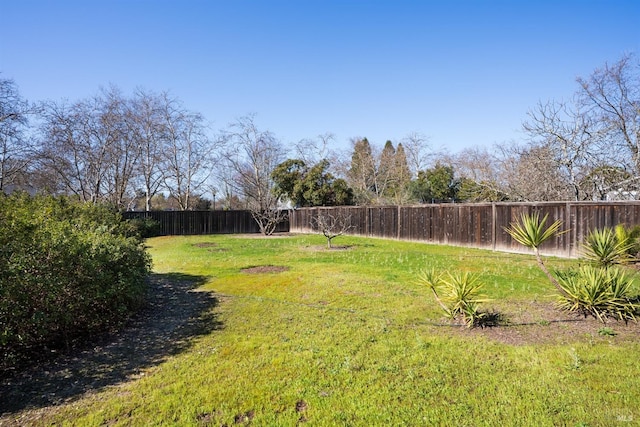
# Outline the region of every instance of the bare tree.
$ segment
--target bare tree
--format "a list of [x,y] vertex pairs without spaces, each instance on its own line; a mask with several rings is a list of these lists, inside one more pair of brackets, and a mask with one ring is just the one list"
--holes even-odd
[[453,156],[446,158],[443,163],[450,164],[454,167],[457,177],[460,179],[461,185],[459,197],[463,200],[475,202],[486,201],[500,201],[506,199],[505,189],[503,185],[501,173],[501,162],[499,158],[495,153],[500,150],[476,147],[465,149]]
[[[563,197],[574,200],[597,199],[616,193],[630,192],[640,188],[640,64],[632,55],[625,55],[617,62],[594,71],[589,78],[577,78],[580,87],[572,103],[551,101],[538,104],[529,114],[529,119],[523,123],[524,130],[530,135],[532,143],[520,159],[526,159],[529,164],[526,168],[530,181],[537,181],[538,187],[547,189],[538,193],[537,197]],[[561,190],[559,180],[563,180],[570,191]],[[523,164],[519,162],[520,173],[524,173]],[[528,191],[527,199],[537,192]]]
[[129,124],[131,128],[132,136],[135,140],[139,151],[137,182],[142,188],[144,199],[145,210],[148,211],[152,209],[151,201],[158,192],[163,182],[162,157],[167,135],[163,113],[167,108],[166,104],[170,102],[170,97],[165,93],[158,95],[138,88],[132,99]]
[[339,210],[337,211],[330,209],[322,209],[318,211],[317,217],[312,218],[311,222],[313,227],[323,234],[327,240],[327,248],[332,249],[332,240],[336,237],[340,236],[348,232],[352,228],[351,221],[351,216],[343,213]]
[[584,199],[582,180],[587,170],[598,161],[598,148],[596,144],[598,133],[590,116],[583,112],[577,107],[573,107],[564,102],[556,102],[550,101],[546,103],[540,103],[528,113],[530,119],[523,123],[523,127],[532,139],[534,146],[540,147],[540,151],[531,150],[530,155],[537,152],[546,156],[548,161],[555,165],[559,172],[564,178],[572,191],[571,199],[576,200]]
[[410,132],[401,142],[405,151],[408,165],[413,177],[417,177],[418,172],[427,168],[431,162],[433,157],[435,154],[430,144],[428,137],[418,132]]
[[138,171],[137,168],[140,156],[139,146],[130,124],[132,112],[131,104],[116,87],[111,87],[101,93],[101,105],[97,124],[100,132],[104,133],[106,139],[104,143],[107,147],[108,161],[106,167],[105,191],[106,199],[114,206],[122,210],[135,200],[136,196],[134,185],[134,179]]
[[25,173],[33,157],[33,145],[25,134],[28,124],[28,116],[37,112],[37,108],[21,98],[17,86],[13,80],[0,78],[0,193],[6,190],[9,185],[17,183],[19,177]]
[[634,176],[640,176],[640,63],[635,56],[625,55],[617,62],[611,65],[607,64],[602,68],[595,70],[589,78],[577,80],[581,88],[579,94],[583,107],[598,125],[603,137],[615,158],[613,163],[633,171]]
[[501,157],[499,161],[501,187],[503,192],[508,195],[508,199],[514,201],[548,201],[569,200],[572,196],[572,189],[568,184],[565,177],[561,173],[554,159],[553,153],[548,147],[531,145],[525,147],[510,144],[496,147],[501,151]]
[[40,173],[50,178],[50,190],[73,194],[85,201],[96,202],[100,201],[109,202],[119,208],[124,208],[135,196],[135,190],[132,185],[140,152],[127,123],[129,111],[128,102],[114,86],[88,99],[71,104],[50,102],[45,106],[42,124],[42,141],[39,154],[40,164]]
[[164,169],[163,182],[170,195],[178,204],[181,210],[192,209],[193,199],[200,196],[216,162],[216,151],[222,144],[222,139],[212,140],[206,135],[203,116],[184,109],[180,102],[176,100],[167,100],[163,105],[162,113],[166,139],[163,152],[163,165]]
[[285,151],[281,144],[270,131],[260,131],[256,125],[254,114],[240,118],[230,126],[226,136],[229,149],[225,159],[228,169],[233,172],[232,179],[227,180],[227,184],[234,189],[236,194],[242,194],[253,217],[264,235],[269,235],[274,232],[278,224],[286,218],[287,212],[278,206],[278,199],[273,190],[274,184],[270,174],[284,158]]
[[335,140],[334,134],[328,132],[317,136],[315,139],[304,139],[295,144],[295,158],[302,160],[305,164],[310,165],[316,164],[325,159],[329,159],[334,155],[330,147],[331,142]]
[[44,173],[51,178],[54,189],[69,194],[74,194],[84,201],[96,202],[102,199],[104,195],[104,181],[107,175],[108,151],[107,140],[101,132],[98,126],[99,119],[96,113],[99,109],[98,99],[77,102],[71,105],[64,103],[50,103],[46,105],[43,124],[43,141],[40,154],[41,164]]

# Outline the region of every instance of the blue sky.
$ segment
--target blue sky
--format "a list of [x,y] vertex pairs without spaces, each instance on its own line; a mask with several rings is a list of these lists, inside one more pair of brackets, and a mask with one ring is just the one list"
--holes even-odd
[[5,78],[13,78],[28,100],[76,100],[96,94],[101,86],[116,85],[129,95],[137,86],[158,91],[167,90],[183,101],[186,107],[202,113],[218,130],[243,114],[255,113],[259,128],[272,131],[286,144],[332,131],[336,137],[336,147],[347,149],[351,137],[364,136],[381,147],[388,138],[397,142],[412,131],[429,136],[432,146],[454,152],[467,148],[524,139],[520,129],[527,112],[540,100],[568,98],[577,88],[575,77],[589,75],[593,70],[630,52],[640,53],[640,0],[530,1],[412,1],[300,0],[296,1],[202,0],[100,0],[66,1],[0,0],[0,71]]

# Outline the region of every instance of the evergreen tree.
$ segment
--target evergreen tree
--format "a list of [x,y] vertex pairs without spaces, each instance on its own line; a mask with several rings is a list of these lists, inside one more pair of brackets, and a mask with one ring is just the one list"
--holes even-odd
[[423,203],[449,201],[456,200],[460,184],[454,177],[454,171],[452,166],[447,166],[437,163],[434,167],[423,171],[419,171],[417,179],[411,182],[410,191],[413,198]]
[[376,175],[376,193],[378,197],[393,198],[396,188],[397,173],[396,172],[395,161],[396,151],[391,141],[387,140],[380,156],[378,171]]
[[411,175],[404,147],[401,142],[399,143],[396,150],[394,161],[395,182],[394,197],[396,204],[402,204],[408,199],[408,186],[411,179]]
[[300,183],[307,172],[308,169],[304,161],[297,159],[288,159],[275,167],[271,174],[274,184],[273,192],[275,196],[279,198],[283,196],[289,199],[294,206],[300,206],[302,203],[301,196],[296,190],[296,186]]
[[325,159],[309,168],[301,159],[289,159],[276,167],[271,176],[275,184],[274,192],[277,197],[284,197],[290,200],[294,206],[302,207],[319,206],[328,206],[349,205],[353,203],[353,193],[344,180],[335,177],[328,170],[330,163]]
[[375,191],[375,176],[376,172],[375,163],[372,153],[371,147],[366,137],[355,141],[350,168],[348,172],[348,178],[350,186],[354,191],[357,204],[365,204],[370,202]]

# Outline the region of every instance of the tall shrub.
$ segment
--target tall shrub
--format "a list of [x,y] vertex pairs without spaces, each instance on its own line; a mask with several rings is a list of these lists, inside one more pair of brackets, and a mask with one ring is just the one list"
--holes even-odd
[[57,198],[40,196],[32,198],[26,195],[0,196],[0,338],[2,367],[6,368],[46,348],[67,347],[77,339],[86,335],[110,330],[121,325],[143,302],[151,260],[138,238],[128,236],[129,228],[118,215],[104,207],[78,203],[66,198]]

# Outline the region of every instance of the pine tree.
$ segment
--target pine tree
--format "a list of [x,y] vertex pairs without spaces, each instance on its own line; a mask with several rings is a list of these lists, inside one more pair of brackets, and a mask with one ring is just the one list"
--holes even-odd
[[394,168],[395,182],[394,195],[395,203],[401,204],[407,201],[408,197],[408,186],[411,179],[411,175],[405,151],[402,143],[399,143],[396,150],[394,161]]
[[376,171],[374,159],[373,159],[371,147],[367,138],[355,140],[351,162],[351,166],[348,172],[349,185],[354,191],[357,204],[365,204],[370,202],[375,190],[375,175]]
[[393,197],[395,193],[397,177],[395,163],[396,151],[392,142],[388,140],[385,144],[380,156],[378,171],[376,175],[376,193],[379,198],[382,197],[388,199]]

